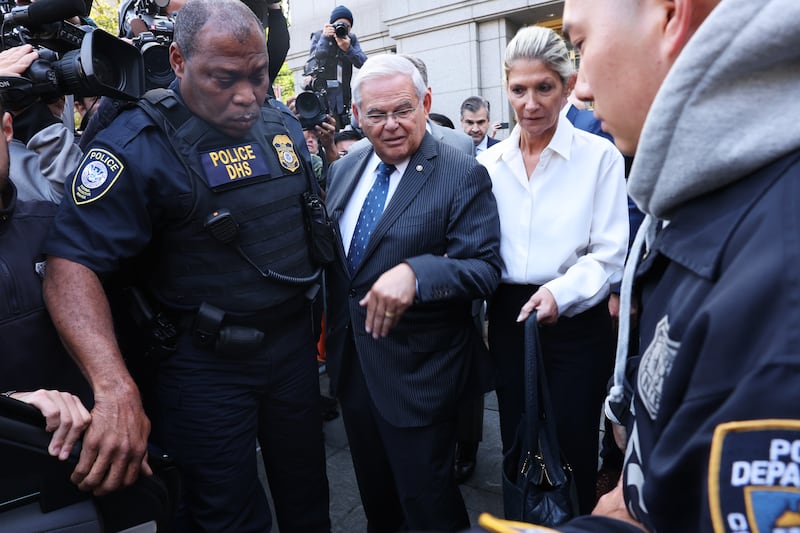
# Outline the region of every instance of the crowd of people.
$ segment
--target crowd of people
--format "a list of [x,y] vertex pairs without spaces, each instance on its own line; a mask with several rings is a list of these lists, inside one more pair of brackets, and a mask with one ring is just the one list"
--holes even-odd
[[[414,55],[365,54],[353,32],[354,13],[340,4],[312,38],[303,83],[316,100],[278,102],[270,89],[289,47],[281,4],[235,0],[173,0],[160,9],[176,23],[168,57],[176,78],[130,104],[83,96],[75,101],[85,114],[80,143],[62,119],[64,98],[40,98],[19,109],[0,97],[0,263],[4,293],[0,328],[6,341],[0,383],[3,396],[38,407],[53,435],[47,452],[64,461],[81,442],[71,482],[97,497],[116,492],[152,474],[150,452],[168,455],[180,471],[181,492],[171,525],[175,531],[254,531],[331,532],[319,381],[321,359],[330,378],[330,401],[340,407],[368,531],[464,531],[471,527],[460,485],[473,473],[483,433],[483,395],[496,390],[503,453],[513,445],[525,406],[523,322],[535,311],[561,452],[571,465],[579,499],[575,517],[558,531],[792,531],[800,526],[800,399],[793,384],[800,369],[794,323],[798,289],[792,263],[800,254],[795,203],[800,175],[798,104],[790,95],[800,79],[800,6],[792,0],[565,0],[563,36],[541,26],[522,27],[504,49],[502,77],[515,122],[504,140],[494,138],[507,124],[491,120],[489,101],[478,94],[463,100],[457,124],[434,109],[426,64]],[[0,76],[24,76],[39,53],[25,43],[0,52]],[[260,453],[274,506],[274,517],[255,466]],[[138,32],[139,24],[122,9],[120,36]],[[764,117],[765,102],[780,102],[781,111]],[[611,479],[598,479],[598,456]],[[568,43],[582,58],[577,72]]]

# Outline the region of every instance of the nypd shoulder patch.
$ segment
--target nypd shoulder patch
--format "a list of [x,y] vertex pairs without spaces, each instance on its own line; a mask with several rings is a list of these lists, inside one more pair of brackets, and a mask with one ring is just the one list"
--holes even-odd
[[800,531],[800,420],[768,419],[727,423],[717,426],[713,437],[709,469],[709,502],[715,532],[787,533]]
[[116,156],[107,150],[96,148],[90,150],[85,156],[73,179],[72,188],[73,201],[78,205],[88,204],[101,198],[114,184],[124,169],[124,166]]

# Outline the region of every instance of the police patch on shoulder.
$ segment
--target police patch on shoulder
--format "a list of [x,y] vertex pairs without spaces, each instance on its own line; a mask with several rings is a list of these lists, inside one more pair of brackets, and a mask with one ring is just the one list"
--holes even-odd
[[721,424],[716,428],[712,443],[709,470],[709,495],[711,515],[715,532],[785,533],[800,532],[800,420],[778,419],[766,419]]
[[659,411],[664,383],[672,368],[680,343],[669,338],[669,318],[665,315],[657,324],[650,344],[645,351],[641,360],[637,377],[637,384],[640,397],[651,419],[655,419]]
[[85,156],[73,179],[72,188],[73,199],[76,205],[82,205],[98,200],[111,188],[125,167],[116,156],[106,150],[96,148],[90,150]]
[[282,167],[290,172],[294,172],[298,170],[300,162],[294,150],[293,143],[291,139],[286,135],[277,135],[273,137],[272,144],[276,151],[280,163]]

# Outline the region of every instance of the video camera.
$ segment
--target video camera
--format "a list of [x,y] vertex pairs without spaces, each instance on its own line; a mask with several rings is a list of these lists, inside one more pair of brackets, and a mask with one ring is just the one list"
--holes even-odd
[[[169,47],[174,37],[174,20],[165,10],[170,0],[135,0],[128,3],[120,12],[120,36],[132,36],[132,43],[139,49],[143,59],[145,74],[145,90],[156,88],[166,88],[176,78],[169,59]],[[126,24],[130,29],[130,35],[126,35]]]
[[79,96],[108,96],[119,99],[136,100],[143,94],[144,79],[141,55],[136,48],[99,29],[71,24],[64,19],[82,15],[86,7],[83,0],[40,0],[33,4],[14,7],[12,0],[0,4],[4,20],[0,29],[0,47],[4,50],[27,43],[36,46],[39,56],[21,76],[0,76],[0,97],[8,110],[24,109],[40,98],[47,102],[67,94]]
[[341,83],[336,80],[327,80],[324,76],[325,67],[320,65],[303,72],[304,76],[311,76],[311,80],[303,92],[298,95],[295,101],[295,108],[302,126],[304,130],[310,130],[326,121],[326,117],[329,113],[337,119],[338,127],[342,128],[351,122],[349,111],[344,107]]

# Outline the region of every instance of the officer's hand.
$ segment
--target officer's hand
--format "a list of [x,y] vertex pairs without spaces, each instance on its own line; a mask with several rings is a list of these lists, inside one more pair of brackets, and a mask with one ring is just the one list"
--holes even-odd
[[70,478],[82,490],[91,491],[96,495],[102,495],[134,483],[140,474],[151,475],[152,471],[147,462],[147,441],[150,431],[150,423],[143,410],[138,392],[133,385],[119,384],[118,389],[107,393],[95,392],[95,403],[92,413],[92,422],[85,434],[79,462]]
[[[618,329],[620,308],[620,295],[615,293],[611,293],[608,302],[608,308],[612,321],[615,332]],[[638,321],[638,305],[636,300],[631,300],[630,319],[630,327],[631,329],[635,328]]]
[[625,426],[618,424],[612,422],[611,426],[614,439],[615,443],[619,449],[623,452],[625,452],[627,445],[627,430]]
[[416,292],[416,277],[414,272],[407,263],[401,263],[381,275],[358,304],[363,307],[367,307],[367,314],[365,324],[366,332],[372,334],[373,338],[386,337],[391,329],[398,323],[403,313],[413,302]]
[[516,321],[519,322],[524,322],[535,308],[537,311],[537,321],[541,324],[555,324],[558,319],[558,306],[551,292],[544,287],[540,287],[522,307]]
[[619,320],[620,300],[620,295],[612,292],[609,296],[608,303],[608,309],[614,331],[618,329]]
[[23,44],[23,45],[11,48],[0,52],[0,76],[21,76],[39,56],[37,51],[29,44]]
[[633,518],[628,511],[624,501],[622,486],[624,476],[620,476],[620,480],[614,489],[601,497],[593,511],[592,515],[604,516],[625,522],[637,527],[643,531],[647,531],[644,526]]
[[91,416],[78,397],[66,392],[41,389],[33,392],[17,392],[11,395],[12,398],[31,404],[41,411],[46,420],[46,430],[53,433],[48,449],[49,454],[63,461],[68,458],[74,445],[91,421]]

